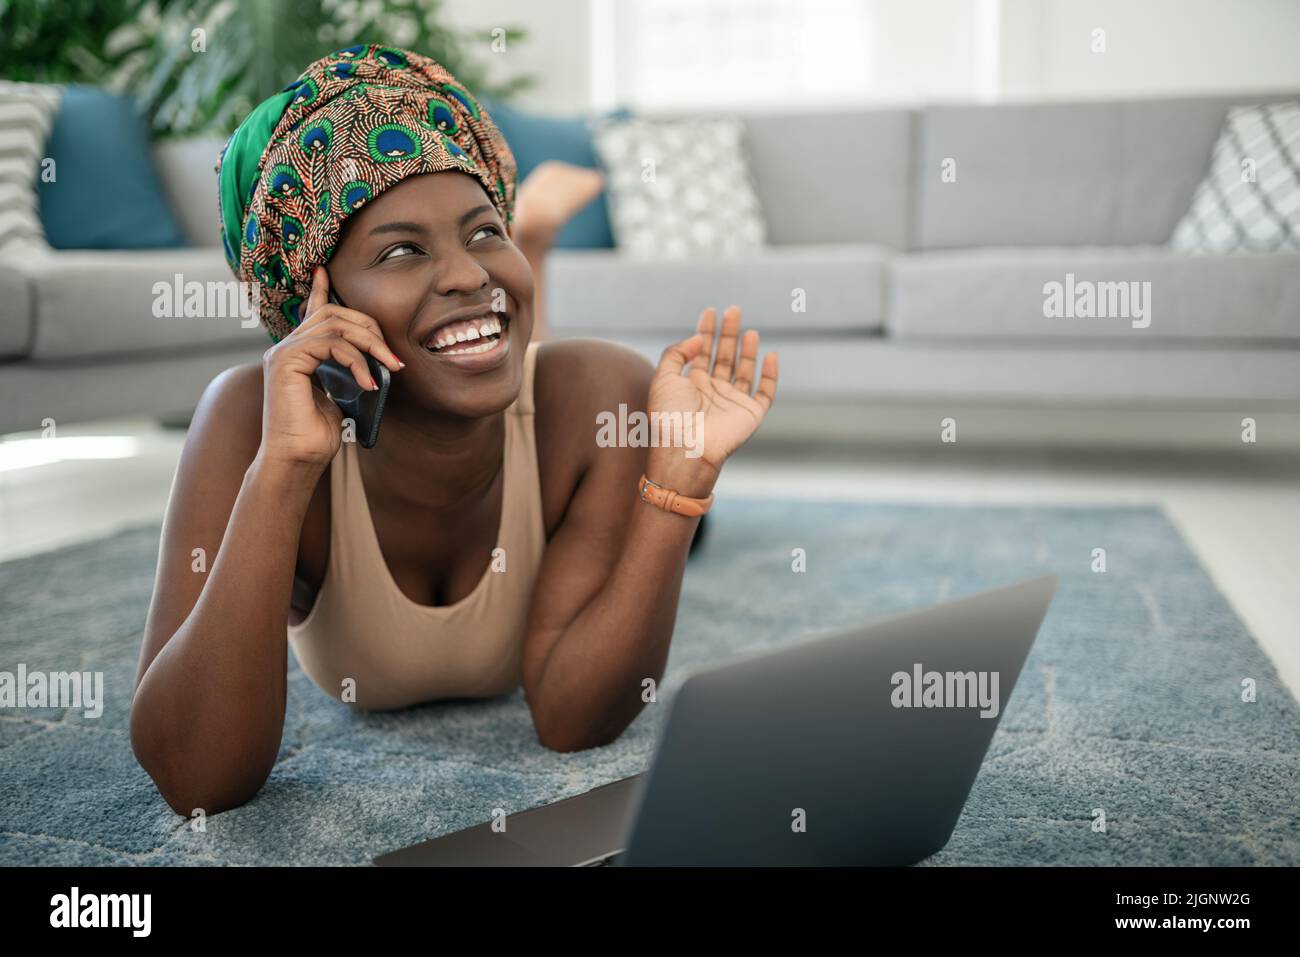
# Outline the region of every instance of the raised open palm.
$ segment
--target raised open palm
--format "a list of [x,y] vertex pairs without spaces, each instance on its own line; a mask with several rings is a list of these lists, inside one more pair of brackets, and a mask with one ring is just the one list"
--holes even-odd
[[778,367],[776,352],[765,354],[755,390],[759,334],[754,328],[740,335],[740,309],[733,305],[724,311],[721,333],[714,346],[716,309],[709,307],[701,313],[696,334],[666,349],[651,383],[648,400],[649,413],[682,413],[684,417],[702,411],[702,450],[700,458],[716,469],[757,430],[775,398]]

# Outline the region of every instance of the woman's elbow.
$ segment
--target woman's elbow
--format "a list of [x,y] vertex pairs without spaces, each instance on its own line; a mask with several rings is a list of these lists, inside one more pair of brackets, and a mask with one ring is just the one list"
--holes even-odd
[[552,732],[545,732],[538,730],[538,740],[545,748],[560,753],[570,753],[585,750],[593,746],[580,738],[572,736],[562,735]]
[[211,815],[243,805],[257,794],[269,773],[240,781],[222,782],[201,779],[205,777],[194,768],[178,768],[168,756],[168,745],[158,740],[139,716],[138,709],[132,708],[130,737],[133,753],[140,766],[151,779],[164,802],[182,817],[191,818],[198,812]]
[[562,753],[571,753],[607,745],[618,739],[626,728],[628,722],[622,722],[615,726],[596,727],[573,721],[558,720],[534,712],[534,726],[540,743],[550,750]]
[[252,787],[245,783],[232,787],[205,786],[201,783],[169,780],[166,776],[151,772],[146,768],[159,794],[167,805],[180,816],[190,819],[200,813],[206,817],[239,807],[251,800],[260,791],[261,781]]

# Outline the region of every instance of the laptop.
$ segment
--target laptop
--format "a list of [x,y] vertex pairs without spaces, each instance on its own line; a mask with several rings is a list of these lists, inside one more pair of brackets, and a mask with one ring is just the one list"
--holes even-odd
[[1056,576],[1046,576],[854,627],[816,635],[692,672],[667,702],[668,714],[647,772],[505,818],[504,831],[489,822],[382,855],[373,861],[380,866],[908,865],[936,853],[948,842],[1057,586]]

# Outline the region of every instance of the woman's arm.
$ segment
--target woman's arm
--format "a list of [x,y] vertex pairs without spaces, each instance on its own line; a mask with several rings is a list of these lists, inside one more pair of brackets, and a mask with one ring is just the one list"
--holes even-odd
[[314,491],[340,445],[342,417],[339,408],[311,385],[311,373],[330,357],[349,367],[362,385],[370,381],[362,350],[374,355],[396,373],[400,366],[371,317],[327,303],[328,277],[318,269],[303,323],[265,354],[261,369],[251,366],[223,373],[206,391],[195,416],[173,487],[163,532],[153,600],[148,617],[131,714],[133,751],[169,805],[187,817],[198,807],[211,814],[244,803],[258,791],[273,767],[283,729],[287,673],[287,624],[302,525]]
[[648,363],[638,358],[634,373],[625,362],[620,393],[607,393],[606,409],[616,412],[620,401],[630,409],[703,415],[702,455],[691,457],[681,448],[598,448],[548,546],[538,580],[525,643],[524,687],[540,741],[554,750],[571,751],[604,744],[617,738],[643,707],[644,680],[660,681],[665,668],[689,546],[699,520],[661,511],[640,501],[635,486],[642,470],[654,481],[692,497],[708,497],[724,460],[754,432],[775,395],[776,356],[767,356],[756,396],[750,396],[756,367],[757,332],[747,333],[738,356],[739,310],[730,309],[725,319],[713,371],[709,362],[714,324],[714,310],[705,310],[696,336],[667,349],[652,380]]
[[300,531],[316,480],[311,471],[272,463],[258,457],[259,430],[246,428],[261,417],[261,375],[255,366],[225,372],[207,389],[196,413],[174,483],[163,531],[154,594],[147,622],[131,715],[131,736],[135,754],[169,805],[185,817],[198,807],[211,814],[244,803],[257,792],[273,765],[281,738],[286,692],[288,611]]

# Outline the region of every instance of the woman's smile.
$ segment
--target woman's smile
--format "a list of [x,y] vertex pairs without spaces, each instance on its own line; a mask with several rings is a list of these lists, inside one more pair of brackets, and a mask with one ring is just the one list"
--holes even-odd
[[453,361],[463,365],[471,358],[468,368],[477,369],[487,368],[504,359],[509,349],[507,337],[510,321],[509,313],[495,311],[489,307],[469,307],[441,320],[431,333],[422,338],[425,351],[441,360]]

